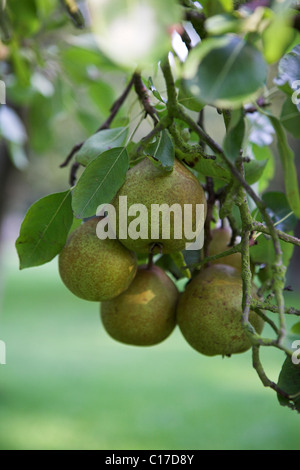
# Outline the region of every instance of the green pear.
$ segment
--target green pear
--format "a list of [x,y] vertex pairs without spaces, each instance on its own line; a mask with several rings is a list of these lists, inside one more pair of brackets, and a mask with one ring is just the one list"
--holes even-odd
[[141,346],[150,346],[161,342],[167,338],[176,326],[176,309],[179,293],[175,284],[162,269],[154,265],[150,268],[144,265],[139,267],[135,278],[127,290],[116,298],[101,303],[101,317],[103,325],[106,331],[113,339],[126,344]]
[[[231,240],[232,232],[231,227],[224,227],[220,228],[216,228],[211,231],[212,239],[209,245],[209,256],[216,255],[231,248],[229,245]],[[232,266],[241,271],[241,252],[235,253],[216,260],[211,262],[211,264],[219,264],[221,263],[227,265]]]
[[73,231],[68,238],[65,246],[59,255],[59,272],[62,280],[68,289],[77,296],[83,299],[91,301],[100,301],[110,299],[117,296],[129,287],[137,271],[137,262],[136,255],[128,250],[117,240],[108,238],[104,240],[98,238],[96,232],[96,226],[100,219],[96,217],[85,222]]
[[[120,241],[129,249],[133,250],[138,253],[147,253],[151,250],[156,243],[159,246],[156,252],[167,253],[171,253],[184,250],[187,243],[195,240],[188,240],[185,235],[184,215],[184,204],[190,204],[192,209],[192,230],[197,232],[197,236],[203,226],[206,214],[206,201],[205,194],[200,184],[194,175],[181,163],[177,160],[175,160],[173,171],[167,172],[161,168],[154,166],[148,158],[146,158],[128,170],[125,182],[118,192],[112,203],[115,206],[117,214],[117,234],[119,234],[120,219],[119,218],[120,196],[126,196],[128,209],[127,214],[127,229],[137,216],[132,215],[128,215],[129,208],[135,204],[142,204],[146,207],[148,218],[146,222],[147,233],[145,238],[134,239],[130,237],[130,232],[126,238],[119,237]],[[182,214],[182,218],[179,223],[175,219],[174,215],[171,211],[170,224],[170,235],[168,238],[163,232],[162,218],[158,221],[150,216],[153,203],[159,205],[166,204],[170,207],[175,203]],[[196,204],[203,204],[204,216],[198,225],[196,225]],[[156,221],[159,229],[157,236],[151,236],[151,228],[154,226]],[[180,225],[181,229],[181,234],[176,233]]]
[[[185,290],[180,297],[177,310],[177,322],[184,337],[189,344],[200,353],[209,356],[219,355],[228,356],[246,351],[250,348],[251,344],[242,327],[242,282],[240,272],[232,266],[217,264],[200,271],[187,285]],[[250,311],[249,321],[259,335],[262,331],[264,322],[255,312]],[[253,285],[253,295],[255,295],[255,289]]]

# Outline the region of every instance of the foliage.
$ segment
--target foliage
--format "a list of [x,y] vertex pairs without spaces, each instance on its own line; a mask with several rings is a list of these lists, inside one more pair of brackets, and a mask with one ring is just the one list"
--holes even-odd
[[[287,136],[299,137],[299,106],[298,92],[300,83],[299,8],[292,0],[248,3],[222,0],[195,2],[188,0],[145,0],[142,10],[140,2],[104,1],[100,15],[95,1],[80,2],[79,8],[74,1],[34,0],[23,2],[1,0],[0,74],[6,85],[7,105],[0,111],[0,133],[16,166],[22,168],[27,157],[27,149],[42,154],[55,141],[54,122],[63,113],[75,116],[86,135],[84,142],[75,142],[61,167],[71,164],[70,178],[71,190],[48,196],[33,205],[24,219],[16,245],[23,268],[47,262],[59,253],[66,240],[72,221],[92,216],[99,205],[110,202],[123,183],[127,169],[146,155],[166,171],[171,171],[175,157],[187,165],[203,185],[208,199],[208,221],[205,228],[206,243],[198,258],[191,260],[191,253],[159,256],[157,262],[181,282],[214,258],[221,259],[223,255],[207,257],[207,245],[213,225],[227,219],[240,242],[225,253],[241,251],[243,285],[242,324],[252,344],[254,366],[264,386],[270,387],[278,394],[281,403],[299,411],[299,366],[289,367],[293,351],[286,334],[286,315],[299,315],[299,311],[284,306],[285,275],[295,246],[300,246],[300,241],[292,235],[300,212],[300,202],[294,154]],[[285,357],[283,369],[277,384],[267,377],[260,360],[260,347],[270,346],[280,349]],[[274,329],[274,339],[255,334],[248,320],[250,308],[256,310]],[[220,143],[204,129],[207,109],[223,120],[225,138]],[[285,192],[267,190],[279,163],[283,174]],[[137,124],[125,102],[133,94],[138,98],[142,110]],[[252,299],[250,260],[255,281],[260,287],[261,300]],[[114,82],[121,77],[126,86],[117,99]],[[149,129],[142,137],[135,137],[145,118]],[[281,110],[274,105],[274,97],[283,97]],[[64,230],[56,230],[61,217],[64,221]],[[276,141],[280,163],[273,155]],[[181,49],[177,48],[175,40],[181,41]],[[79,167],[83,171],[77,181]],[[41,207],[44,215],[39,217]]]

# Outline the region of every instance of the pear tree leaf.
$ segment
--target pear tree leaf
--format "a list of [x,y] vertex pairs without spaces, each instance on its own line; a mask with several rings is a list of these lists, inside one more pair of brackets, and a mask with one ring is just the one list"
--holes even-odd
[[72,198],[72,205],[75,216],[80,219],[90,217],[96,214],[98,205],[110,203],[113,198],[124,182],[126,177],[126,173],[129,165],[129,158],[126,148],[122,147],[116,147],[102,153],[95,159],[91,161],[82,174],[73,191]]
[[51,194],[37,201],[29,208],[21,225],[19,237],[16,241],[16,247],[20,263],[20,269],[42,265],[52,260],[61,250],[65,244],[70,229],[73,221],[73,216],[71,204],[71,191],[69,190],[64,192]]
[[274,14],[269,26],[266,28],[262,34],[262,38],[264,54],[266,61],[270,64],[277,62],[287,50],[288,46],[292,43],[294,39],[296,34],[295,30],[291,27],[292,17],[293,13],[289,9],[280,13]]
[[205,28],[209,35],[219,35],[229,33],[240,33],[242,26],[242,21],[237,17],[232,14],[226,13],[215,15],[206,20],[205,24]]
[[123,146],[127,137],[128,133],[128,128],[120,127],[119,128],[107,129],[102,130],[93,135],[87,139],[81,148],[76,155],[76,161],[82,165],[86,166],[92,161],[96,158],[102,153],[112,148],[119,147]]
[[258,182],[259,192],[261,193],[267,188],[275,173],[275,159],[270,147],[266,146],[262,147],[252,143],[251,148],[251,152],[256,160],[261,161],[268,161],[261,176]]
[[97,79],[97,81],[90,84],[88,88],[88,92],[94,105],[95,105],[104,116],[108,115],[111,107],[111,103],[115,102],[115,93],[113,89],[109,84],[104,81]]
[[287,198],[285,194],[281,192],[274,191],[270,191],[263,194],[262,198],[266,205],[270,216],[271,216],[274,223],[276,223],[276,228],[282,231],[293,231],[295,228],[297,223],[297,219],[293,213],[291,212]]
[[280,389],[294,397],[290,400],[284,397],[278,393],[277,395],[280,405],[288,407],[300,413],[300,365],[293,362],[291,358],[287,357],[284,362],[281,370],[279,376],[277,385]]
[[208,17],[232,11],[233,9],[233,0],[217,0],[213,1],[209,0],[202,0],[201,3],[205,16]]
[[224,151],[226,155],[230,160],[235,161],[239,157],[242,148],[245,131],[245,124],[243,114],[241,109],[237,109],[232,112],[231,118],[226,134],[223,145]]
[[294,161],[294,153],[290,147],[288,143],[287,137],[281,124],[279,120],[275,117],[269,114],[269,118],[275,130],[277,137],[277,143],[282,166],[284,179],[285,189],[288,201],[291,208],[294,212],[297,217],[300,218],[300,200],[298,184],[297,177],[297,172],[296,167]]
[[185,82],[186,81],[182,80],[177,83],[179,89],[178,96],[178,102],[184,106],[186,108],[192,111],[199,112],[204,108],[205,104],[201,102],[193,96],[193,95],[185,85]]
[[265,169],[268,162],[267,158],[266,160],[259,161],[255,160],[251,160],[250,162],[245,164],[244,169],[245,167],[245,178],[247,182],[251,185],[259,181],[263,174]]
[[300,338],[300,321],[296,323],[292,326],[291,331],[293,334],[298,335],[299,335],[299,340]]
[[182,268],[182,264],[174,261],[173,256],[174,255],[168,254],[164,254],[158,258],[155,262],[155,264],[171,274],[177,280],[182,279],[186,279],[187,278],[186,274],[188,273],[183,269]]
[[300,113],[296,105],[292,101],[288,96],[283,105],[280,117],[280,122],[289,133],[296,139],[300,137]]
[[237,108],[256,97],[260,91],[266,80],[267,74],[267,67],[261,52],[252,45],[239,37],[235,35],[225,35],[220,37],[207,39],[194,48],[194,53],[189,56],[185,64],[184,77],[184,85],[195,98],[202,102],[224,108],[232,107]]
[[155,142],[148,145],[145,151],[147,155],[153,163],[154,165],[162,167],[165,171],[172,171],[174,163],[175,157],[175,151],[173,143],[168,131],[164,129],[159,135]]
[[[292,236],[297,223],[297,219],[293,213],[291,213],[288,201],[286,195],[282,192],[271,191],[264,194],[262,198],[267,207],[267,210],[273,221],[276,225],[276,228],[289,234]],[[275,256],[273,244],[271,237],[263,234],[261,234],[256,238],[257,244],[250,247],[251,260],[259,264],[267,264],[271,265],[275,260]],[[280,240],[280,244],[283,257],[283,263],[287,268],[288,266],[294,250],[294,245]],[[258,215],[257,220],[262,222],[261,215]]]
[[191,274],[190,270],[186,267],[186,262],[184,256],[182,252],[175,252],[177,253],[173,253],[170,255],[175,264],[186,278],[190,279],[191,278]]
[[[275,261],[275,255],[273,243],[271,237],[263,234],[260,234],[256,239],[257,244],[250,247],[250,253],[251,259],[254,263],[268,265],[272,265]],[[283,265],[287,268],[289,265],[294,249],[294,245],[290,243],[286,243],[280,239],[280,243],[282,254]],[[290,235],[293,235],[293,232],[285,232]]]
[[195,170],[196,170],[201,174],[205,176],[211,177],[215,179],[218,179],[222,181],[229,182],[231,179],[231,175],[230,171],[219,163],[213,160],[209,159],[205,159],[201,158],[195,165]]
[[156,99],[157,99],[161,102],[165,104],[167,100],[163,97],[161,95],[156,88],[153,83],[152,77],[149,77],[148,80],[148,87],[152,92]]

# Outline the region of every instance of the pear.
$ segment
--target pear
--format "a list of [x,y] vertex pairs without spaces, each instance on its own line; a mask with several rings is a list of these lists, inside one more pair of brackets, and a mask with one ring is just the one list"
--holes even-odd
[[83,299],[91,301],[100,301],[110,299],[117,296],[129,287],[137,271],[137,262],[136,255],[125,248],[117,239],[108,239],[102,240],[97,237],[96,228],[100,218],[95,217],[85,222],[73,231],[70,235],[63,249],[59,255],[59,272],[62,280],[68,289],[77,296]]
[[[209,256],[216,255],[231,248],[229,245],[231,240],[232,232],[231,227],[224,227],[220,228],[212,229],[211,236],[212,234],[212,239],[209,245]],[[235,253],[216,260],[211,262],[211,264],[223,264],[227,265],[232,266],[241,271],[241,252]]]
[[179,293],[177,287],[167,274],[160,268],[154,265],[150,268],[143,265],[139,267],[135,278],[127,290],[116,298],[101,303],[101,317],[103,325],[107,333],[114,339],[122,343],[139,346],[150,346],[161,342],[169,336],[176,326],[176,309]]
[[[200,184],[194,175],[181,163],[176,159],[174,163],[173,171],[167,172],[160,167],[155,167],[147,157],[129,170],[128,170],[125,182],[118,192],[112,203],[115,206],[117,215],[117,235],[119,232],[120,220],[118,216],[120,204],[119,196],[126,196],[128,209],[134,204],[141,204],[146,207],[148,219],[145,224],[148,232],[144,238],[132,239],[129,232],[126,238],[119,237],[120,241],[129,249],[133,250],[138,253],[148,253],[151,249],[152,252],[171,253],[184,250],[187,243],[195,240],[188,240],[185,235],[184,215],[184,204],[190,204],[192,209],[192,230],[199,233],[203,227],[206,214],[206,201],[205,194]],[[175,219],[171,211],[170,226],[170,236],[167,238],[162,229],[163,225],[161,219],[158,221],[151,217],[151,209],[153,204],[161,205],[166,204],[170,207],[175,203],[182,214],[182,218],[179,223]],[[196,204],[203,204],[204,213],[201,221],[196,226]],[[151,236],[151,227],[157,223],[159,229],[157,236]],[[136,217],[127,214],[127,228]],[[178,235],[177,231],[179,224],[182,228],[182,233]],[[158,245],[157,251],[153,250],[153,245]]]
[[[242,327],[242,282],[240,272],[232,266],[217,264],[200,271],[186,287],[179,300],[177,311],[177,322],[184,337],[189,344],[200,353],[209,356],[219,355],[226,356],[247,351],[252,346]],[[249,321],[259,335],[262,331],[264,322],[255,312],[250,311]],[[253,295],[255,295],[255,289],[253,285]]]

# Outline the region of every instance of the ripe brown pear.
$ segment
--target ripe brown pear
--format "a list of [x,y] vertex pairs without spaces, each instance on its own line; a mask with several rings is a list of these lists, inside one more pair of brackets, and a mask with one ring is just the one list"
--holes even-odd
[[102,240],[97,237],[96,230],[96,226],[100,219],[96,217],[85,222],[72,232],[69,237],[65,246],[59,255],[59,272],[62,280],[68,289],[77,296],[83,299],[91,301],[103,301],[117,296],[129,287],[137,271],[137,262],[136,255],[128,250],[117,239],[108,239]]
[[[231,266],[218,264],[211,266],[200,271],[186,287],[178,302],[177,315],[177,321],[180,329],[187,342],[200,353],[209,356],[219,355],[226,356],[247,351],[252,346],[242,327],[242,282],[240,272]],[[259,335],[262,331],[264,322],[255,312],[250,311],[249,321]],[[253,293],[255,296],[255,290],[253,286]]]
[[[230,249],[229,243],[231,242],[232,231],[230,227],[224,227],[220,228],[217,228],[211,231],[212,239],[209,245],[209,256],[213,256]],[[211,262],[211,264],[219,264],[221,263],[227,265],[232,266],[240,271],[241,271],[241,252],[235,253],[216,260]]]
[[107,333],[114,339],[122,343],[139,346],[149,346],[157,344],[166,339],[174,329],[176,325],[176,309],[179,293],[177,287],[165,272],[160,268],[154,265],[152,267],[142,266],[139,267],[135,278],[127,290],[117,297],[109,301],[102,302],[100,306],[102,323]]
[[[160,168],[153,165],[147,157],[127,172],[126,181],[120,189],[113,201],[117,215],[117,234],[119,234],[120,219],[119,216],[120,196],[126,196],[128,209],[135,204],[142,204],[147,208],[148,220],[147,222],[148,228],[147,238],[131,239],[130,234],[124,239],[119,237],[120,241],[129,249],[139,253],[148,253],[155,243],[160,245],[158,251],[164,253],[172,253],[185,249],[186,243],[195,240],[189,240],[185,237],[183,212],[185,204],[190,204],[192,208],[192,231],[198,230],[197,235],[203,227],[206,214],[206,201],[205,194],[200,184],[194,175],[179,161],[175,160],[173,171],[167,172]],[[151,209],[153,204],[166,204],[170,207],[175,203],[182,213],[182,221],[179,223],[175,220],[171,211],[170,228],[170,235],[167,239],[162,231],[163,225],[161,219],[159,223],[158,237],[151,236],[151,229],[155,222],[154,218],[151,217]],[[200,224],[196,225],[196,204],[203,204],[204,214]],[[127,228],[136,217],[127,213]],[[182,235],[178,238],[177,230],[181,226],[182,230]]]

